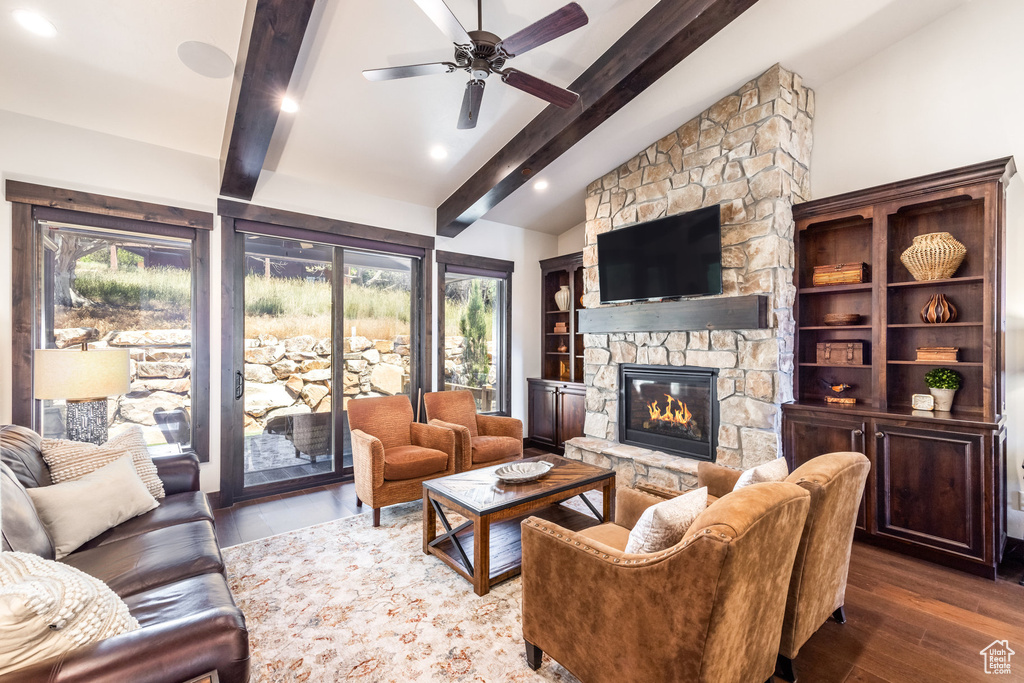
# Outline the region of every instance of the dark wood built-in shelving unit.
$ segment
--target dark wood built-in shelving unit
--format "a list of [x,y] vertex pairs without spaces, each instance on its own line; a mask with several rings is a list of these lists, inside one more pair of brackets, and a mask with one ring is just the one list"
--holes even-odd
[[[1005,278],[1004,189],[1016,168],[1009,158],[793,206],[796,225],[794,403],[784,405],[783,446],[791,467],[828,451],[851,450],[867,453],[873,464],[858,523],[859,534],[868,540],[993,578],[1005,544],[1006,515],[1004,385]],[[952,278],[916,282],[899,258],[918,235],[946,231],[966,246],[968,253]],[[953,367],[964,377],[950,413],[911,410],[911,394],[928,392],[923,375],[933,367]],[[816,360],[818,342],[863,341],[870,351],[863,365],[825,365]],[[812,282],[814,266],[862,262],[868,265],[869,282],[815,287]],[[959,309],[955,323],[922,323],[920,311],[934,294],[943,294]],[[959,347],[959,362],[916,361],[916,349],[923,346]],[[823,381],[852,385],[845,395],[858,399],[854,405],[826,404]],[[836,327],[824,326],[825,314],[859,313],[861,324]]]
[[[583,308],[580,301],[584,292],[582,252],[540,261],[541,273],[541,298],[540,302],[542,370],[541,377],[528,379],[528,438],[531,444],[560,452],[566,440],[583,434],[586,389],[583,383],[584,353],[583,335],[579,327],[579,314]],[[558,310],[555,295],[564,285],[569,289],[569,305],[566,311]],[[566,323],[566,333],[554,333],[554,325],[559,322]],[[558,350],[564,343],[566,351]]]

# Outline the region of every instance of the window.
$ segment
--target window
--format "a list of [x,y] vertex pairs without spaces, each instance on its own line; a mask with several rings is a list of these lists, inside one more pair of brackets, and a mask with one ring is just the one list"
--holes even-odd
[[65,400],[36,400],[33,388],[33,371],[45,377],[46,367],[34,368],[34,349],[123,349],[130,359],[130,381],[128,393],[106,397],[110,438],[133,426],[140,427],[153,455],[195,451],[203,461],[208,459],[209,372],[208,255],[212,214],[8,181],[6,198],[13,203],[13,258],[28,267],[15,268],[13,295],[13,422],[34,428],[46,437],[65,438]]
[[[71,349],[76,347],[128,349],[130,358],[130,392],[108,398],[109,436],[113,437],[133,425],[140,426],[153,453],[186,451],[193,445],[191,430],[193,405],[192,366],[193,357],[192,302],[192,240],[93,228],[45,220],[37,222],[42,252],[42,269],[39,282],[39,348]],[[43,400],[41,430],[43,437],[64,438],[64,400]]]
[[511,359],[511,276],[514,266],[512,262],[438,251],[437,256],[439,267],[438,309],[439,313],[438,388],[442,390],[469,390],[473,392],[479,412],[509,414],[511,399],[510,371]]

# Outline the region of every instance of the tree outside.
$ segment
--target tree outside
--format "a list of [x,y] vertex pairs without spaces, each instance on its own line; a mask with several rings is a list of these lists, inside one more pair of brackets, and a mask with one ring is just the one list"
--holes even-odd
[[464,339],[463,362],[468,383],[475,387],[482,387],[486,385],[490,368],[490,357],[487,346],[487,327],[488,317],[485,312],[483,298],[479,282],[475,279],[471,284],[468,303],[459,323],[460,331]]

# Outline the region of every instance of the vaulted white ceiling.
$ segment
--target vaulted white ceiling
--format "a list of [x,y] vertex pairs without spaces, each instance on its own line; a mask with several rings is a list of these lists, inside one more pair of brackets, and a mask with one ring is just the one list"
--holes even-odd
[[[374,83],[361,78],[362,69],[452,59],[452,44],[410,0],[332,1],[323,4],[291,88],[301,107],[297,114],[281,116],[268,160],[267,170],[372,195],[436,207],[545,107],[543,102],[488,78],[480,122],[472,131],[455,129],[467,76],[464,72]],[[221,153],[231,79],[209,80],[190,71],[177,59],[177,45],[191,39],[210,43],[236,57],[246,0],[0,0],[0,108],[215,158]],[[761,0],[755,6],[540,174],[551,186],[543,193],[527,184],[491,211],[487,219],[558,234],[582,220],[585,185],[777,62],[803,75],[810,87],[828,81],[967,0]],[[590,25],[513,60],[514,67],[566,87],[653,6],[657,0],[578,0],[590,17]],[[565,4],[559,0],[483,0],[483,28],[504,37]],[[58,27],[58,36],[48,40],[27,34],[10,20],[10,11],[22,7],[39,10]],[[468,30],[476,28],[475,0],[449,0],[449,5]],[[448,157],[438,162],[428,154],[435,145],[446,149]]]

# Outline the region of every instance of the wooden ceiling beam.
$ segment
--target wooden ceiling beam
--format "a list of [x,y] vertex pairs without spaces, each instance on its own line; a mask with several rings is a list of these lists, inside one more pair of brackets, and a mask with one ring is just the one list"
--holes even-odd
[[[661,0],[568,88],[580,94],[580,100],[572,109],[564,110],[551,105],[546,108],[445,201],[438,207],[436,217],[437,235],[456,236],[587,135],[754,4],[757,0]],[[595,169],[595,176],[601,173],[601,169]]]
[[316,0],[257,0],[251,23],[251,32],[247,40],[244,34],[238,57],[244,57],[244,65],[240,83],[233,90],[233,100],[229,109],[228,123],[230,132],[222,158],[222,176],[221,195],[247,200],[253,196],[280,113],[280,105],[289,85]]

